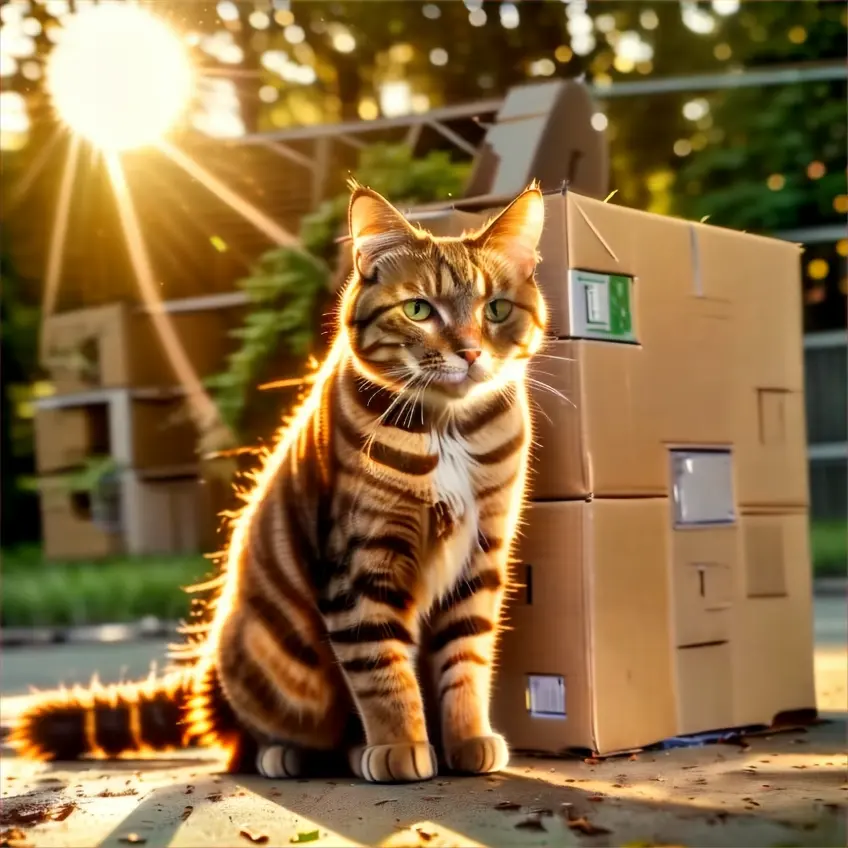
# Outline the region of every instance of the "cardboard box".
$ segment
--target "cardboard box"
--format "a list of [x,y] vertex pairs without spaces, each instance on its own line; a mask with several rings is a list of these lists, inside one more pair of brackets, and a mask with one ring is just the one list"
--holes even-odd
[[718,323],[714,329],[693,319],[690,335],[675,340],[670,335],[653,347],[590,341],[556,341],[546,346],[544,355],[531,366],[536,380],[546,383],[553,391],[533,387],[535,444],[531,462],[531,498],[550,500],[595,497],[666,497],[670,495],[669,447],[730,449],[734,442],[733,397],[726,384],[733,366],[726,348],[728,323]]
[[92,492],[73,492],[66,476],[55,475],[41,478],[40,485],[44,555],[55,560],[97,559],[120,554],[141,555],[192,553],[201,551],[205,542],[200,480],[191,476],[157,478],[123,471],[112,480]]
[[[526,529],[517,552],[517,582],[521,585],[507,606],[507,630],[501,635],[499,668],[493,697],[494,723],[515,749],[557,754],[573,748],[606,754],[649,745],[673,736],[757,724],[767,725],[781,712],[815,708],[809,559],[806,550],[806,518],[803,512],[779,512],[722,519],[715,502],[690,496],[678,499],[650,498],[534,503],[528,509]],[[714,464],[714,479],[727,476]]]
[[559,753],[573,748],[605,753],[646,745],[676,734],[673,655],[668,624],[672,605],[668,575],[669,539],[669,508],[666,499],[645,499],[581,502],[533,503],[526,513],[526,528],[517,553],[518,571],[514,578],[526,587],[515,592],[507,608],[507,631],[502,634],[493,701],[493,724],[506,735],[513,748]]
[[99,522],[94,519],[95,508],[90,493],[72,492],[66,480],[60,477],[41,478],[39,485],[42,522],[42,540],[44,556],[51,560],[97,559],[123,553],[123,542],[119,526],[111,522]]
[[187,414],[184,398],[178,393],[166,391],[112,389],[38,399],[36,403],[35,427],[37,471],[43,474],[79,467],[91,456],[112,456],[122,468],[153,468],[197,463],[197,431]]
[[516,194],[537,178],[544,189],[559,189],[565,184],[586,195],[602,198],[608,193],[608,148],[605,135],[592,127],[591,119],[597,108],[586,85],[575,80],[558,80],[513,87],[509,90],[493,124],[489,127],[476,155],[465,196]]
[[[87,391],[100,388],[146,387],[177,384],[178,379],[171,366],[151,316],[141,308],[121,303],[52,315],[45,323],[43,344],[45,364],[59,394]],[[247,299],[241,292],[232,294],[163,303],[166,316],[171,322],[189,361],[200,377],[207,376],[223,368],[226,356],[233,348],[234,342],[228,332],[238,324],[241,306]]]
[[538,442],[532,496],[538,499],[582,497],[669,496],[662,457],[666,445],[734,447],[739,504],[799,509],[809,503],[804,412],[799,251],[794,244],[635,211],[570,193],[545,195],[546,220],[537,279],[548,304],[552,334],[572,342],[554,342],[534,364],[538,378],[569,398],[570,403],[542,390],[533,393],[544,414],[537,416]]

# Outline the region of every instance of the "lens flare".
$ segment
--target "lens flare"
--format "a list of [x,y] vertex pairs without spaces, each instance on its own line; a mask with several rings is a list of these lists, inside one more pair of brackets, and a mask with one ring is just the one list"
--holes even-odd
[[61,39],[50,55],[47,70],[47,85],[57,112],[70,129],[103,150],[118,151],[146,146],[159,140],[176,122],[191,98],[194,80],[189,58],[179,38],[164,22],[134,4],[114,2],[80,9],[64,27]]

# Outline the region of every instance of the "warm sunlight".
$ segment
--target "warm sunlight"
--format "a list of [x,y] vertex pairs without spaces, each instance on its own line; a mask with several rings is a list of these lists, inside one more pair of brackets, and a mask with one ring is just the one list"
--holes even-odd
[[179,39],[164,22],[135,5],[111,3],[81,9],[68,23],[48,62],[47,83],[60,118],[72,129],[103,150],[120,150],[142,147],[158,140],[170,129],[188,103],[193,90],[193,74],[187,53]]

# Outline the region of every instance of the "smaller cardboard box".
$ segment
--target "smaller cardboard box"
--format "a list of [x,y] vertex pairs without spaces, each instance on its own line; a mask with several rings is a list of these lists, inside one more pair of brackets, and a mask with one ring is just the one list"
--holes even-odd
[[155,472],[122,471],[92,491],[74,491],[67,475],[42,476],[39,483],[42,518],[43,549],[46,558],[56,560],[98,559],[120,554],[139,555],[194,553],[201,551],[209,532],[204,526],[200,479],[186,474],[157,477]]
[[[674,736],[771,723],[779,713],[815,710],[810,575],[805,512],[726,516],[723,502],[704,487],[674,499],[654,498],[533,503],[528,510],[526,531],[518,550],[517,592],[507,606],[507,629],[501,634],[499,667],[493,697],[494,723],[515,749],[559,754],[571,749],[607,754],[643,747]],[[707,462],[717,490],[727,489],[727,475],[720,462]]]
[[493,695],[493,725],[506,736],[512,748],[558,754],[574,749],[605,753],[643,746],[676,735],[673,653],[668,623],[672,604],[668,575],[668,500],[647,498],[630,500],[531,503],[526,516],[526,528],[517,553],[518,569],[514,579],[524,586],[514,594],[506,609],[507,629],[500,637],[499,664]]
[[[103,388],[131,388],[172,385],[178,382],[151,315],[142,308],[120,303],[52,315],[45,323],[43,344],[46,367],[59,395]],[[188,360],[199,376],[207,376],[223,368],[226,356],[235,345],[229,331],[238,324],[241,306],[246,298],[242,293],[163,303],[164,314],[171,325]]]
[[183,397],[177,392],[113,389],[44,398],[37,401],[35,420],[36,464],[39,473],[44,474],[80,467],[89,458],[95,456],[112,456],[120,466],[128,468],[150,468],[197,463],[197,431],[186,410]]

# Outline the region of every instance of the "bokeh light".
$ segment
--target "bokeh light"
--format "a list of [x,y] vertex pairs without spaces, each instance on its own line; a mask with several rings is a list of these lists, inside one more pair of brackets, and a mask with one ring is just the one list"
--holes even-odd
[[71,129],[103,150],[121,150],[145,146],[159,140],[175,123],[190,100],[194,82],[192,70],[182,42],[162,21],[137,6],[111,3],[82,9],[65,26],[61,39],[51,54],[47,66],[47,85],[59,116]]

